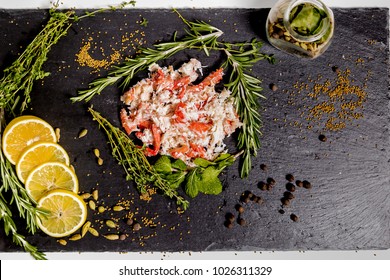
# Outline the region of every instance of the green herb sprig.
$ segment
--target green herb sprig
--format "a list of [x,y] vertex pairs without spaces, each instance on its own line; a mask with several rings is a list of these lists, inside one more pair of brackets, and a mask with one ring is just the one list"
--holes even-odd
[[267,59],[270,63],[274,63],[274,57],[262,54],[260,51],[262,43],[253,39],[251,44],[225,44],[224,52],[228,58],[223,65],[224,68],[231,68],[230,72],[229,83],[225,84],[232,94],[235,99],[236,110],[243,124],[238,136],[238,149],[243,149],[243,159],[240,177],[244,178],[248,176],[251,169],[251,156],[256,156],[257,152],[261,145],[259,137],[261,134],[262,121],[259,111],[259,98],[265,98],[262,94],[261,80],[248,74],[248,73],[259,60]]
[[14,116],[23,112],[27,107],[31,100],[30,94],[32,90],[33,84],[36,80],[40,80],[50,74],[42,69],[43,63],[47,60],[47,56],[52,46],[56,44],[60,38],[66,35],[68,30],[71,26],[70,22],[74,11],[63,12],[57,12],[50,9],[50,18],[48,22],[42,30],[26,48],[23,52],[12,64],[12,65],[4,70],[4,75],[0,82],[0,107],[5,108],[6,112]]
[[34,246],[28,242],[26,240],[24,236],[18,233],[17,228],[12,217],[12,212],[8,206],[7,202],[4,198],[0,192],[0,219],[2,219],[4,223],[4,231],[7,236],[11,234],[13,242],[17,245],[22,247],[25,251],[30,253],[32,257],[38,260],[42,260],[46,259],[45,254],[39,251],[36,246]]
[[236,155],[222,154],[213,161],[209,161],[201,158],[196,158],[194,161],[194,166],[190,167],[185,164],[182,160],[169,157],[164,155],[159,158],[154,165],[155,170],[159,173],[162,178],[166,180],[173,189],[177,189],[182,185],[184,185],[184,189],[187,195],[192,198],[196,197],[200,193],[216,195],[221,194],[223,187],[219,177],[220,173],[227,167],[233,164],[235,160],[241,153]]
[[189,207],[189,202],[179,195],[177,191],[168,184],[166,180],[164,180],[149,162],[146,157],[142,149],[138,148],[128,136],[121,129],[114,126],[98,112],[91,108],[88,109],[92,115],[93,119],[98,122],[99,126],[105,133],[108,139],[112,151],[112,155],[124,169],[126,173],[126,179],[131,180],[135,182],[139,192],[142,194],[147,192],[147,188],[154,186],[161,190],[165,195],[176,200],[176,203],[185,210]]

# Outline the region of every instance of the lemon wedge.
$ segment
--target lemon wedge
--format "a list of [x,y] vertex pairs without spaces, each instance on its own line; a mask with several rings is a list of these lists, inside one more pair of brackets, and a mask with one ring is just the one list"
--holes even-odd
[[65,164],[65,165],[69,165],[70,161],[69,157],[66,151],[60,145],[56,143],[46,142],[37,142],[27,147],[22,153],[19,158],[16,164],[16,171],[17,175],[21,182],[25,183],[27,177],[31,171],[40,165],[47,162],[61,162]]
[[76,175],[71,168],[63,163],[59,162],[48,162],[40,165],[32,170],[29,174],[27,178],[25,183],[25,187],[29,195],[36,201],[37,201],[46,193],[51,190],[58,189],[63,189],[71,191],[77,193],[79,189],[78,179]]
[[15,164],[20,156],[20,155],[24,149],[34,143],[39,141],[52,142],[56,142],[56,137],[55,132],[52,126],[43,120],[37,117],[28,115],[15,118],[8,124],[4,131],[2,139],[2,147],[5,157],[13,164]]
[[57,189],[47,192],[38,202],[37,207],[47,211],[47,214],[40,214],[37,219],[37,223],[40,229],[49,236],[58,238],[67,236],[80,229],[85,222],[87,217],[87,209],[86,205],[81,197],[73,192],[66,190]]

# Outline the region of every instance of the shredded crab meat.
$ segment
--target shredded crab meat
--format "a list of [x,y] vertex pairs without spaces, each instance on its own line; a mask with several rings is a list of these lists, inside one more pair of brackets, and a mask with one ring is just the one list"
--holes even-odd
[[132,133],[146,145],[145,152],[147,156],[154,156],[158,154],[168,155],[182,160],[191,165],[192,160],[199,157],[210,160],[215,159],[220,153],[228,151],[223,141],[227,137],[231,135],[236,129],[242,125],[235,110],[230,91],[224,89],[220,92],[215,91],[215,85],[222,81],[223,69],[218,69],[206,77],[199,83],[193,84],[198,78],[202,68],[201,64],[197,59],[192,59],[175,71],[172,66],[162,68],[155,63],[149,67],[150,74],[148,78],[142,80],[125,92],[121,98],[126,108],[121,110],[121,120],[123,127],[128,134]]

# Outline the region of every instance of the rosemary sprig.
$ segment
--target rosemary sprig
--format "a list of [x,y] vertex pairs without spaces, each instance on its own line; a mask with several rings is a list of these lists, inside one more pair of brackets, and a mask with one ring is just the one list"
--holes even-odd
[[261,53],[260,51],[262,43],[256,40],[252,40],[251,44],[243,43],[230,44],[226,43],[224,51],[227,57],[227,59],[223,65],[224,68],[231,68],[229,82],[225,86],[231,91],[235,101],[236,110],[243,124],[238,136],[238,149],[244,150],[240,177],[244,178],[248,176],[251,169],[251,156],[256,156],[257,152],[261,145],[259,137],[261,134],[262,121],[259,111],[259,98],[265,98],[261,93],[262,89],[261,84],[261,80],[248,74],[248,73],[259,60],[266,59],[273,64],[275,58]]
[[6,235],[12,235],[13,242],[17,245],[22,247],[25,251],[30,253],[32,257],[38,260],[42,260],[46,259],[44,253],[38,251],[37,247],[33,246],[33,245],[26,241],[25,237],[17,232],[17,229],[12,217],[12,213],[8,206],[6,201],[0,192],[0,220],[3,220],[4,224],[4,230]]
[[79,95],[70,99],[74,102],[89,101],[97,94],[99,94],[107,87],[113,85],[123,78],[122,85],[124,87],[128,86],[134,75],[143,70],[147,69],[150,65],[159,61],[170,57],[180,51],[191,48],[202,48],[208,56],[210,49],[217,47],[217,40],[223,33],[221,30],[204,22],[186,22],[189,28],[185,37],[178,41],[176,41],[176,36],[174,42],[168,42],[156,44],[155,43],[154,48],[140,48],[140,54],[133,58],[127,58],[123,65],[117,66],[105,77],[96,79],[89,84],[89,88],[85,90],[79,91]]
[[109,141],[113,156],[124,169],[126,173],[126,180],[132,180],[136,183],[138,190],[141,194],[147,192],[147,188],[152,185],[158,188],[167,196],[175,199],[177,204],[183,208],[184,210],[188,208],[189,202],[179,195],[176,190],[170,187],[169,185],[160,175],[149,162],[144,154],[143,150],[135,146],[132,140],[120,129],[114,126],[98,112],[89,107],[89,111],[92,115],[94,120],[98,122],[101,129],[103,129]]

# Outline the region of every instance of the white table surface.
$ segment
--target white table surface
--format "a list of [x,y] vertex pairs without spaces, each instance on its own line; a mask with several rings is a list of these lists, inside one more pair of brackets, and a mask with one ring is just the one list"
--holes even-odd
[[[208,259],[231,260],[241,260],[245,259],[250,260],[284,260],[288,259],[305,260],[311,259],[320,260],[390,260],[390,249],[388,250],[371,250],[349,251],[282,251],[228,252],[186,252],[174,253],[160,252],[114,253],[110,252],[98,253],[46,253],[47,258],[53,260],[68,260],[73,259],[88,260],[99,259],[122,260],[132,259],[143,260],[174,260],[178,259],[183,260],[201,260]],[[138,0],[136,4],[136,8],[238,8],[271,8],[276,2],[276,0],[167,0]],[[343,8],[368,7],[386,7],[390,9],[390,0],[323,0],[326,4],[332,8],[338,7]],[[31,9],[40,8],[42,9],[51,7],[50,0],[0,0],[0,9]],[[98,8],[105,7],[109,5],[116,5],[123,2],[123,0],[62,0],[60,8]],[[0,253],[0,259],[17,260],[27,260],[32,259],[28,253]]]

